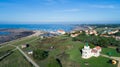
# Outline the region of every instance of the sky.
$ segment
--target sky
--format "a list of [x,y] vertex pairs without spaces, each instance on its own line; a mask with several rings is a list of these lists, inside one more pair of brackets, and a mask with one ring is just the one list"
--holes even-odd
[[112,23],[116,22],[119,23],[120,19],[120,0],[0,0],[0,24],[5,23],[24,23],[33,24],[50,23],[83,23]]

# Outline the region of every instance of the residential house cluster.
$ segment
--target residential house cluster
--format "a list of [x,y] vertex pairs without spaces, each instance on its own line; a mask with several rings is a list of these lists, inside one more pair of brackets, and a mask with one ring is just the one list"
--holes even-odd
[[114,34],[120,31],[118,30],[114,30],[116,31],[109,31],[108,34]]
[[85,32],[88,36],[89,34],[92,35],[96,35],[97,36],[98,35],[96,30],[90,29],[92,30],[85,30]]

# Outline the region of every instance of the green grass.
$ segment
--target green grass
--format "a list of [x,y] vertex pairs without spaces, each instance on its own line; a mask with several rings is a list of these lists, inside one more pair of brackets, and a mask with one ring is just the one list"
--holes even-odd
[[48,59],[48,64],[47,62],[46,67],[60,67],[60,66],[59,62],[55,59],[51,57]]
[[[106,67],[104,66],[109,67],[117,67],[117,65],[113,65],[107,62],[111,59],[103,57],[100,56],[100,57],[95,58],[97,57],[93,57],[89,59],[84,59],[80,58],[81,67]],[[88,62],[89,65],[85,65],[85,62]]]
[[[117,65],[114,65],[107,63],[109,60],[108,58],[102,57],[101,56],[97,58],[93,57],[89,59],[86,60],[81,58],[81,56],[80,49],[83,48],[84,45],[85,44],[78,41],[74,42],[76,41],[71,41],[73,40],[69,37],[64,36],[60,36],[55,38],[45,39],[42,43],[37,41],[41,41],[39,40],[29,43],[31,44],[31,47],[27,48],[28,49],[32,47],[36,48],[34,47],[38,46],[36,47],[41,49],[48,50],[49,50],[50,46],[54,46],[56,48],[54,49],[49,51],[49,57],[54,57],[54,58],[60,55],[64,57],[60,57],[61,62],[63,67],[74,67],[72,66],[80,67],[78,66],[83,67],[105,67],[103,66],[112,67],[117,67]],[[49,64],[48,65],[44,63],[50,63],[50,58],[48,58],[42,61],[38,61],[37,59],[37,62],[39,65],[44,67],[45,66],[47,67]],[[67,55],[68,53],[68,57],[63,56],[62,54],[64,51]],[[85,65],[84,61],[85,62],[88,62],[89,66]],[[51,64],[53,64],[52,62]],[[64,60],[65,59],[67,60]],[[101,63],[103,64],[100,64]]]
[[14,41],[16,42],[12,42],[9,44],[16,45],[18,46],[19,45],[25,44],[35,39],[36,38],[38,37],[31,37],[29,38],[25,38],[20,40]]
[[[110,59],[109,58],[101,57],[102,56],[95,58],[97,57],[93,57],[89,59],[85,59],[81,58],[81,54],[79,50],[80,49],[75,48],[73,49],[72,49],[66,52],[70,55],[69,58],[70,60],[76,62],[76,63],[80,63],[80,66],[83,67],[106,67],[104,66],[109,67],[117,67],[117,65],[113,65],[109,63],[107,63]],[[85,62],[88,62],[88,65],[85,65]]]
[[0,62],[0,67],[33,67],[22,55],[21,53],[20,55],[20,52],[16,50],[17,51],[15,51],[10,55],[6,57],[6,58],[1,61]]
[[9,50],[11,50],[15,48],[15,47],[8,45],[2,48],[0,48],[0,56],[2,56]]
[[[17,45],[26,44],[26,43],[30,44],[30,47],[23,49],[21,49],[25,52],[29,50],[33,50],[38,48],[41,49],[49,51],[49,55],[46,59],[41,61],[34,59],[33,58],[31,54],[30,57],[37,62],[37,64],[38,64],[42,67],[59,67],[58,63],[54,60],[57,58],[59,58],[61,62],[63,67],[90,67],[117,67],[117,65],[113,65],[106,62],[110,60],[109,59],[104,57],[101,57],[101,56],[97,58],[93,57],[89,59],[86,60],[86,59],[81,58],[81,55],[80,50],[85,44],[81,42],[77,41],[72,41],[72,38],[67,36],[57,36],[59,37],[48,38],[41,41],[42,40],[38,38],[40,37],[34,37],[22,40],[21,40],[17,42],[12,43],[13,45]],[[16,67],[16,65],[18,65],[17,67],[31,67],[30,63],[27,62],[21,54],[17,51],[15,51],[15,52],[2,61],[2,63],[0,63],[0,65],[4,65],[0,67],[7,67],[7,64],[12,67]],[[103,48],[102,53],[104,54],[110,50],[115,51],[115,49],[109,48]],[[115,56],[119,56],[119,54],[118,54],[114,52],[113,52]],[[54,46],[54,49],[50,49],[51,46]],[[88,66],[84,64],[86,63],[84,62],[88,62]],[[94,46],[92,45],[91,45],[92,47]],[[53,59],[50,58],[53,57]],[[10,61],[11,59],[11,63]],[[37,38],[39,39],[36,39]],[[18,60],[20,61],[17,61]],[[16,61],[18,62],[15,62]],[[6,63],[7,62],[9,63]],[[20,63],[21,62],[23,63]]]
[[102,48],[102,54],[110,55],[108,54],[111,53],[111,56],[120,57],[120,53],[117,53],[116,49],[112,48]]

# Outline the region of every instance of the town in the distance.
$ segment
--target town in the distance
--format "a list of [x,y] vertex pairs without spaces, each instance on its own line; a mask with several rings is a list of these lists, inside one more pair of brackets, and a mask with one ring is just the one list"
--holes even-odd
[[18,29],[5,29],[1,28],[0,31],[0,67],[106,67],[120,67],[120,25],[118,24],[78,24],[73,24],[74,28],[70,31],[67,31],[63,29],[59,29],[52,31],[53,30],[48,31],[40,30],[36,30]]

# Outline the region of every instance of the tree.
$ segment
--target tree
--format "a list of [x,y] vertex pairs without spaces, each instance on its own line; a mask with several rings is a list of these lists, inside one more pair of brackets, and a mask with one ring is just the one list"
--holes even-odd
[[35,59],[42,60],[48,57],[48,52],[43,50],[37,49],[33,51],[33,56]]
[[75,41],[88,42],[95,45],[96,46],[100,46],[104,47],[111,46],[120,46],[119,43],[120,45],[120,41],[118,41],[114,38],[110,37],[111,38],[107,37],[96,36],[92,35],[94,36],[87,36],[87,35],[83,33],[78,36],[73,38],[72,40]]
[[62,65],[59,59],[56,59],[52,57],[50,57],[50,59],[48,61],[47,67],[62,67]]
[[120,52],[120,47],[117,47],[116,49],[119,54]]

